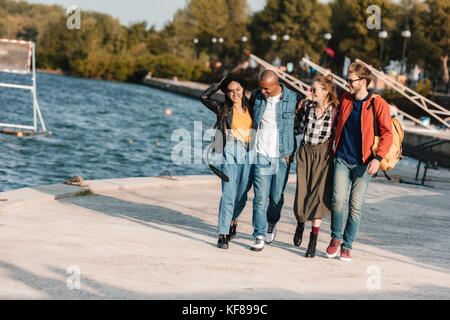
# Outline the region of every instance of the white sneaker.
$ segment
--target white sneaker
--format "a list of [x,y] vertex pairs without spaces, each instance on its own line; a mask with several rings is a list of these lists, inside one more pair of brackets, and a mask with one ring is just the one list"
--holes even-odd
[[267,244],[268,244],[272,243],[275,238],[276,234],[276,225],[268,225],[266,235],[266,240],[265,240]]
[[251,246],[251,250],[254,251],[262,251],[262,250],[264,247],[264,236],[257,236],[256,238],[255,236],[255,241],[253,245]]

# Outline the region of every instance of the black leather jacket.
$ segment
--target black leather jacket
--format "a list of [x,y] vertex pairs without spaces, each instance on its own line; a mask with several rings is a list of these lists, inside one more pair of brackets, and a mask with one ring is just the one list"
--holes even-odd
[[[216,113],[217,119],[214,128],[217,129],[214,142],[213,143],[214,147],[214,151],[221,154],[226,145],[227,135],[227,130],[230,130],[232,127],[233,113],[233,108],[226,114],[222,117],[225,110],[225,103],[221,103],[216,101],[211,98],[220,88],[220,83],[215,83],[207,89],[201,94],[201,101],[207,108]],[[251,100],[249,103],[249,113],[253,119],[253,104]],[[218,141],[222,136],[222,146]]]

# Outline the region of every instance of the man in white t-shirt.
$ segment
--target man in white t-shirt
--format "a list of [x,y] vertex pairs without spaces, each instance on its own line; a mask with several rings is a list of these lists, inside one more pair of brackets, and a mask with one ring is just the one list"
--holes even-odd
[[[294,122],[296,105],[299,99],[298,95],[279,82],[277,75],[272,71],[266,70],[259,76],[258,88],[254,93],[250,102],[254,107],[254,127],[256,131],[255,145],[256,161],[254,168],[254,189],[255,195],[253,203],[253,222],[255,242],[250,249],[254,251],[262,251],[265,242],[270,243],[274,240],[276,229],[276,224],[279,220],[284,202],[284,193],[296,144],[294,133]],[[268,198],[270,202],[266,208]]]

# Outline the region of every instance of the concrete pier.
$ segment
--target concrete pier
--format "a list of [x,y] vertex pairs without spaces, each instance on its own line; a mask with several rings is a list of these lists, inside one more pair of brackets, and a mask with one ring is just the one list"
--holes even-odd
[[238,234],[227,250],[217,249],[217,215],[221,191],[219,179],[214,176],[185,176],[170,180],[159,178],[136,178],[88,181],[89,189],[59,184],[7,192],[8,202],[0,203],[0,299],[297,299],[450,299],[449,200],[450,184],[446,182],[435,182],[435,189],[387,182],[384,178],[375,178],[370,186],[358,236],[352,251],[353,261],[349,263],[326,258],[324,253],[330,239],[330,219],[324,220],[319,237],[316,259],[304,258],[311,224],[307,225],[301,247],[297,248],[291,243],[296,223],[292,211],[295,192],[295,176],[291,176],[286,191],[286,199],[275,241],[259,253],[250,251],[252,228],[252,190],[238,225]]
[[[149,78],[144,78],[143,82],[147,85],[155,88],[179,94],[187,96],[193,98],[199,99],[202,92],[206,90],[209,86],[206,84],[196,82],[179,80],[174,80],[158,78],[151,77]],[[223,93],[219,92],[211,97],[219,102],[224,102],[225,98]]]

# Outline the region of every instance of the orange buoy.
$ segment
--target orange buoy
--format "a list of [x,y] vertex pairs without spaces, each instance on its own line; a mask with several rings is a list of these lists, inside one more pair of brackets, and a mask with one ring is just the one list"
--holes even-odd
[[165,112],[165,114],[169,116],[172,115],[172,110],[170,109],[166,109]]

